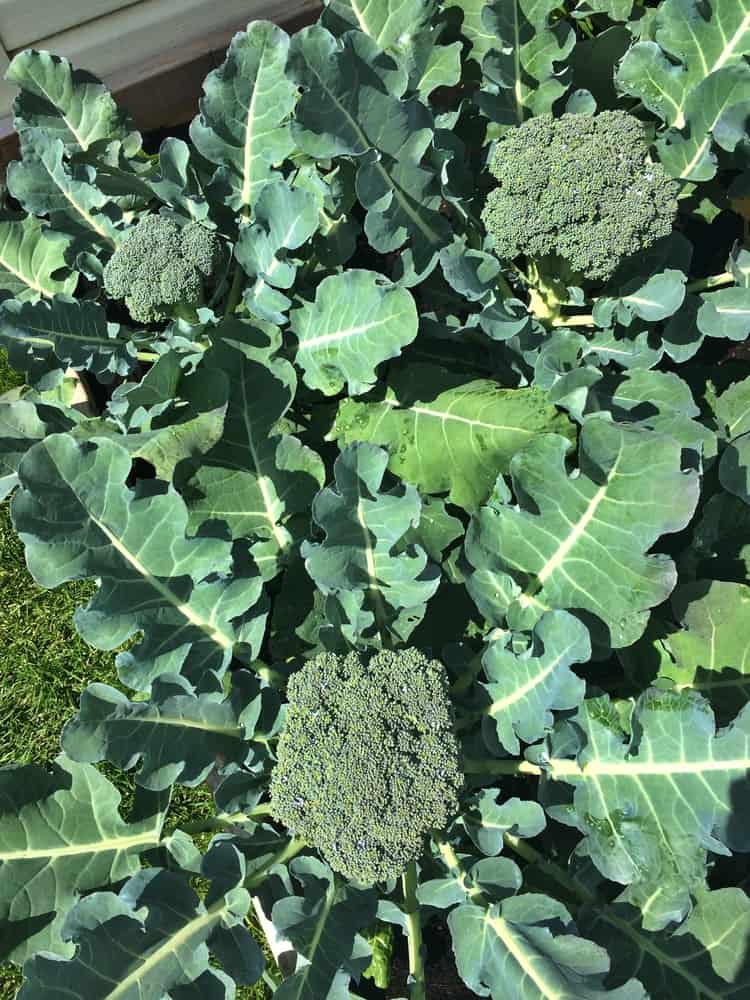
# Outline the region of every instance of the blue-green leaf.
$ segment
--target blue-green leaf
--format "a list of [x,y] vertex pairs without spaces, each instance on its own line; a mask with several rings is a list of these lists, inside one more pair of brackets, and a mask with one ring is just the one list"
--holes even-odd
[[318,286],[314,302],[305,303],[291,313],[291,329],[299,341],[296,362],[303,368],[305,384],[328,395],[335,395],[347,383],[349,394],[356,395],[366,392],[376,381],[376,368],[381,362],[399,355],[403,347],[412,342],[417,335],[418,325],[417,309],[410,292],[393,284],[375,272],[351,268],[343,273],[324,278]]
[[573,786],[573,809],[565,815],[585,835],[581,848],[606,877],[628,887],[620,898],[641,907],[644,927],[653,930],[682,919],[690,909],[690,895],[705,884],[706,848],[718,853],[750,850],[748,829],[734,819],[750,800],[750,710],[746,705],[731,725],[717,732],[711,707],[699,693],[688,690],[664,691],[650,688],[638,699],[630,723],[631,736],[623,734],[614,707],[606,698],[588,700],[574,716],[580,749],[574,759],[556,755],[556,741],[561,740],[563,753],[572,749],[568,734],[553,735],[547,749],[549,779]]
[[466,903],[453,910],[448,919],[459,974],[470,989],[480,996],[490,995],[516,1000],[647,1000],[647,994],[635,979],[617,989],[609,990],[604,985],[610,962],[604,949],[576,935],[571,917],[563,905],[547,896],[527,894],[514,897],[486,908]]
[[716,157],[713,151],[713,141],[730,152],[745,134],[746,107],[750,94],[750,74],[745,60],[750,48],[750,5],[747,0],[712,0],[705,8],[695,0],[663,0],[656,13],[655,41],[639,41],[628,52],[617,70],[616,80],[621,90],[642,100],[646,107],[674,129],[660,144],[659,149],[663,163],[675,176],[697,181],[710,179],[716,173]]
[[371,961],[372,949],[358,932],[374,923],[377,906],[377,895],[374,889],[360,888],[346,883],[334,874],[328,866],[315,858],[300,858],[290,864],[290,873],[303,887],[304,897],[291,896],[280,900],[273,907],[272,918],[276,930],[290,941],[302,958],[301,967],[278,988],[274,995],[279,1000],[318,1000],[322,997],[337,996],[353,975],[358,980]]
[[[677,579],[674,564],[666,557],[646,554],[660,535],[682,529],[693,514],[698,496],[697,475],[681,470],[681,448],[677,442],[649,431],[611,423],[601,418],[589,418],[581,431],[579,473],[569,476],[564,465],[569,443],[557,435],[541,436],[512,458],[511,469],[515,490],[521,498],[521,509],[500,505],[481,508],[467,537],[466,554],[479,578],[470,575],[467,586],[481,608],[493,611],[492,618],[508,615],[518,627],[529,628],[550,608],[585,609],[609,626],[609,641],[616,647],[634,642],[647,623],[643,616],[637,626],[632,615],[641,615],[669,595]],[[495,608],[485,587],[504,566],[508,583],[495,582]],[[482,574],[491,573],[489,582]]]
[[198,151],[209,161],[218,165],[217,178],[226,189],[225,200],[232,209],[251,210],[263,185],[275,175],[274,169],[294,150],[287,120],[294,105],[294,85],[283,75],[290,39],[283,30],[267,21],[253,21],[246,31],[235,35],[223,64],[207,76],[204,82],[199,116],[191,123],[190,136]]
[[570,669],[571,664],[588,662],[592,653],[588,632],[581,622],[566,612],[552,611],[544,614],[533,631],[534,641],[523,654],[516,655],[500,641],[490,642],[481,660],[489,682],[481,684],[491,702],[481,712],[496,725],[497,738],[509,753],[517,754],[520,748],[519,739],[529,744],[541,738],[553,722],[552,709],[568,709],[576,707],[584,697],[585,685]]
[[91,685],[82,693],[79,712],[64,728],[62,738],[63,748],[72,759],[93,763],[108,760],[123,771],[140,763],[136,776],[139,785],[159,792],[176,783],[192,786],[200,784],[216,764],[245,763],[253,754],[251,739],[261,706],[261,689],[259,680],[247,671],[233,672],[231,694],[225,699],[220,692],[196,694],[188,681],[179,675],[164,674],[154,680],[149,701],[132,701],[111,686],[98,683]]
[[139,871],[139,854],[159,845],[163,815],[159,812],[138,822],[125,823],[119,814],[120,792],[91,765],[75,763],[62,755],[48,767],[31,764],[0,767],[0,928],[2,932],[1,959],[20,962],[39,950],[70,956],[73,948],[64,940],[63,921],[76,896]]
[[76,624],[83,637],[99,648],[113,649],[141,630],[144,638],[129,651],[118,656],[121,679],[132,686],[144,690],[158,674],[186,672],[194,682],[212,685],[211,673],[222,673],[233,654],[250,662],[257,654],[265,623],[261,577],[240,569],[229,542],[214,537],[186,537],[188,513],[183,500],[172,490],[135,493],[125,485],[132,465],[128,451],[113,441],[100,439],[79,443],[66,434],[54,434],[33,446],[19,467],[20,488],[13,501],[14,524],[26,544],[28,566],[39,584],[50,588],[72,579],[99,577],[102,583],[90,603],[76,613]]
[[[19,994],[19,1000],[52,1000],[62,994],[75,1000],[130,1000],[135,998],[172,996],[171,990],[209,973],[209,952],[215,936],[220,939],[229,929],[242,935],[244,948],[255,951],[258,976],[262,970],[262,957],[256,943],[242,923],[250,904],[250,895],[236,884],[225,885],[203,904],[182,874],[154,868],[143,869],[127,881],[119,893],[96,892],[79,901],[66,919],[65,934],[77,947],[74,957],[64,962],[39,953],[26,967],[26,981]],[[240,854],[236,852],[238,873],[245,874]],[[225,984],[225,998],[230,999],[225,977],[215,977]]]
[[439,583],[438,575],[419,546],[408,546],[403,552],[395,549],[408,530],[418,524],[421,505],[417,491],[412,486],[400,486],[386,491],[381,487],[388,460],[387,452],[373,445],[363,443],[349,446],[342,451],[334,466],[335,486],[327,487],[316,496],[312,509],[314,521],[325,531],[325,540],[319,543],[304,542],[301,550],[308,572],[319,589],[344,601],[349,596],[356,598],[358,611],[366,609],[372,614],[379,629],[395,629],[397,634],[410,631],[423,615],[425,604],[434,593]]
[[52,139],[60,139],[64,144],[67,153],[85,152],[104,143],[119,142],[129,155],[134,155],[140,147],[140,136],[134,132],[128,115],[116,105],[109,91],[90,73],[72,68],[67,60],[50,52],[25,49],[14,57],[6,73],[6,79],[20,87],[21,91],[14,103],[14,124],[20,135],[30,129],[41,129]]

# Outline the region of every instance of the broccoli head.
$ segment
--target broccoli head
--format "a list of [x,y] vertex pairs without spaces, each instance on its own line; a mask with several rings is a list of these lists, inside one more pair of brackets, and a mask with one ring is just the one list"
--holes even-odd
[[278,760],[271,779],[271,808],[273,816],[319,851],[334,870],[367,885],[397,876],[422,852],[424,837],[432,828],[442,829],[458,808],[458,794],[462,786],[458,740],[453,733],[447,676],[443,665],[412,648],[396,652],[380,651],[367,659],[356,652],[342,657],[328,652],[317,656],[292,677],[288,689],[289,704],[285,728],[278,742]]
[[218,253],[218,240],[212,232],[197,223],[190,223],[181,228],[171,220],[154,214],[144,216],[137,225],[128,230],[104,269],[105,288],[110,297],[123,299],[133,319],[144,324],[172,316],[185,315],[201,303],[204,281],[212,275]]
[[562,258],[572,271],[593,280],[608,280],[622,260],[650,247],[655,241],[671,232],[677,209],[678,186],[660,164],[650,162],[643,124],[623,111],[605,111],[593,116],[565,114],[557,119],[545,113],[505,132],[498,141],[489,168],[499,183],[489,194],[482,217],[498,256],[512,259],[522,254],[536,260],[551,257]]

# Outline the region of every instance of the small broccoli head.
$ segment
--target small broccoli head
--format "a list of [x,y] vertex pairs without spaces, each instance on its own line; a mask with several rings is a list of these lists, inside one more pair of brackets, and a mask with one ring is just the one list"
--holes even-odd
[[201,302],[205,278],[211,277],[218,253],[218,240],[214,234],[197,223],[191,223],[182,228],[170,220],[158,215],[146,215],[126,233],[104,270],[105,289],[111,297],[124,300],[131,315],[136,322],[149,323],[174,315],[180,307],[194,308]]
[[608,280],[623,260],[650,247],[655,241],[671,232],[676,214],[678,186],[659,163],[648,162],[648,146],[641,121],[622,111],[606,111],[593,116],[566,114],[557,119],[545,113],[505,132],[498,141],[489,167],[499,184],[490,192],[482,217],[498,256],[512,259],[520,255],[537,260],[550,256],[564,259],[571,270],[592,280]]
[[458,808],[458,794],[462,786],[459,746],[453,730],[445,667],[412,648],[396,652],[380,651],[366,661],[354,652],[344,657],[329,653],[318,655],[291,679],[288,690],[289,704],[285,728],[278,743],[278,761],[271,778],[271,806],[274,817],[318,850],[335,871],[367,885],[397,876],[422,852],[424,837],[432,828],[442,829]]

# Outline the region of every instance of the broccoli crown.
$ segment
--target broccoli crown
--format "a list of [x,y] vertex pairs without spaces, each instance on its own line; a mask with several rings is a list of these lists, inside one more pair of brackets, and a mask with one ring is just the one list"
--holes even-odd
[[512,259],[522,254],[536,259],[552,255],[564,259],[573,270],[591,279],[608,280],[622,260],[645,249],[671,232],[677,209],[678,186],[660,164],[650,162],[642,123],[623,111],[606,111],[593,116],[565,114],[557,119],[545,113],[505,132],[498,141],[489,166],[499,185],[490,192],[482,216],[498,256]]
[[201,302],[204,279],[211,277],[218,250],[218,241],[214,234],[197,223],[191,223],[182,228],[170,220],[157,215],[147,215],[128,231],[104,269],[105,287],[110,297],[124,299],[132,318],[138,322],[149,323],[165,317],[178,305],[195,306]]
[[271,807],[273,816],[319,851],[332,868],[351,879],[368,884],[398,876],[422,852],[424,836],[433,828],[442,829],[458,808],[458,795],[463,783],[457,739],[453,733],[447,676],[443,665],[412,648],[396,652],[380,651],[365,662],[356,652],[341,657],[331,653],[319,654],[290,679],[288,691],[289,704],[285,728],[278,743],[278,761],[271,778]]

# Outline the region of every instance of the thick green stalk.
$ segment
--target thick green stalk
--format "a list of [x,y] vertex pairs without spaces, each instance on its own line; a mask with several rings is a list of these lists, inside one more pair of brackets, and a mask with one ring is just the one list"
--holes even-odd
[[283,981],[281,975],[275,973],[267,967],[263,970],[262,978],[264,983],[268,986],[272,993],[278,989]]
[[496,282],[498,288],[502,295],[503,299],[510,298],[515,298],[517,297],[505,276],[499,272]]
[[402,884],[404,900],[404,909],[407,921],[409,968],[412,982],[410,993],[411,1000],[427,1000],[421,920],[419,904],[416,893],[418,883],[416,862],[411,862],[402,875]]
[[[150,363],[156,363],[162,355],[152,352],[140,351],[135,355],[139,361]],[[203,351],[207,350],[209,346],[208,342],[193,341],[191,347],[197,350]]]
[[527,264],[527,279],[529,283],[529,302],[528,309],[544,326],[551,327],[559,317],[564,300],[565,286],[561,280],[548,274],[536,260],[529,260]]
[[[288,680],[288,676],[268,666],[260,661],[256,661],[255,664],[250,664],[250,668],[271,686],[281,690],[285,689]],[[260,739],[259,742],[265,742]]]
[[450,687],[450,691],[453,696],[461,694],[469,690],[475,682],[482,668],[481,661],[475,669],[467,670],[467,672],[460,675]]

